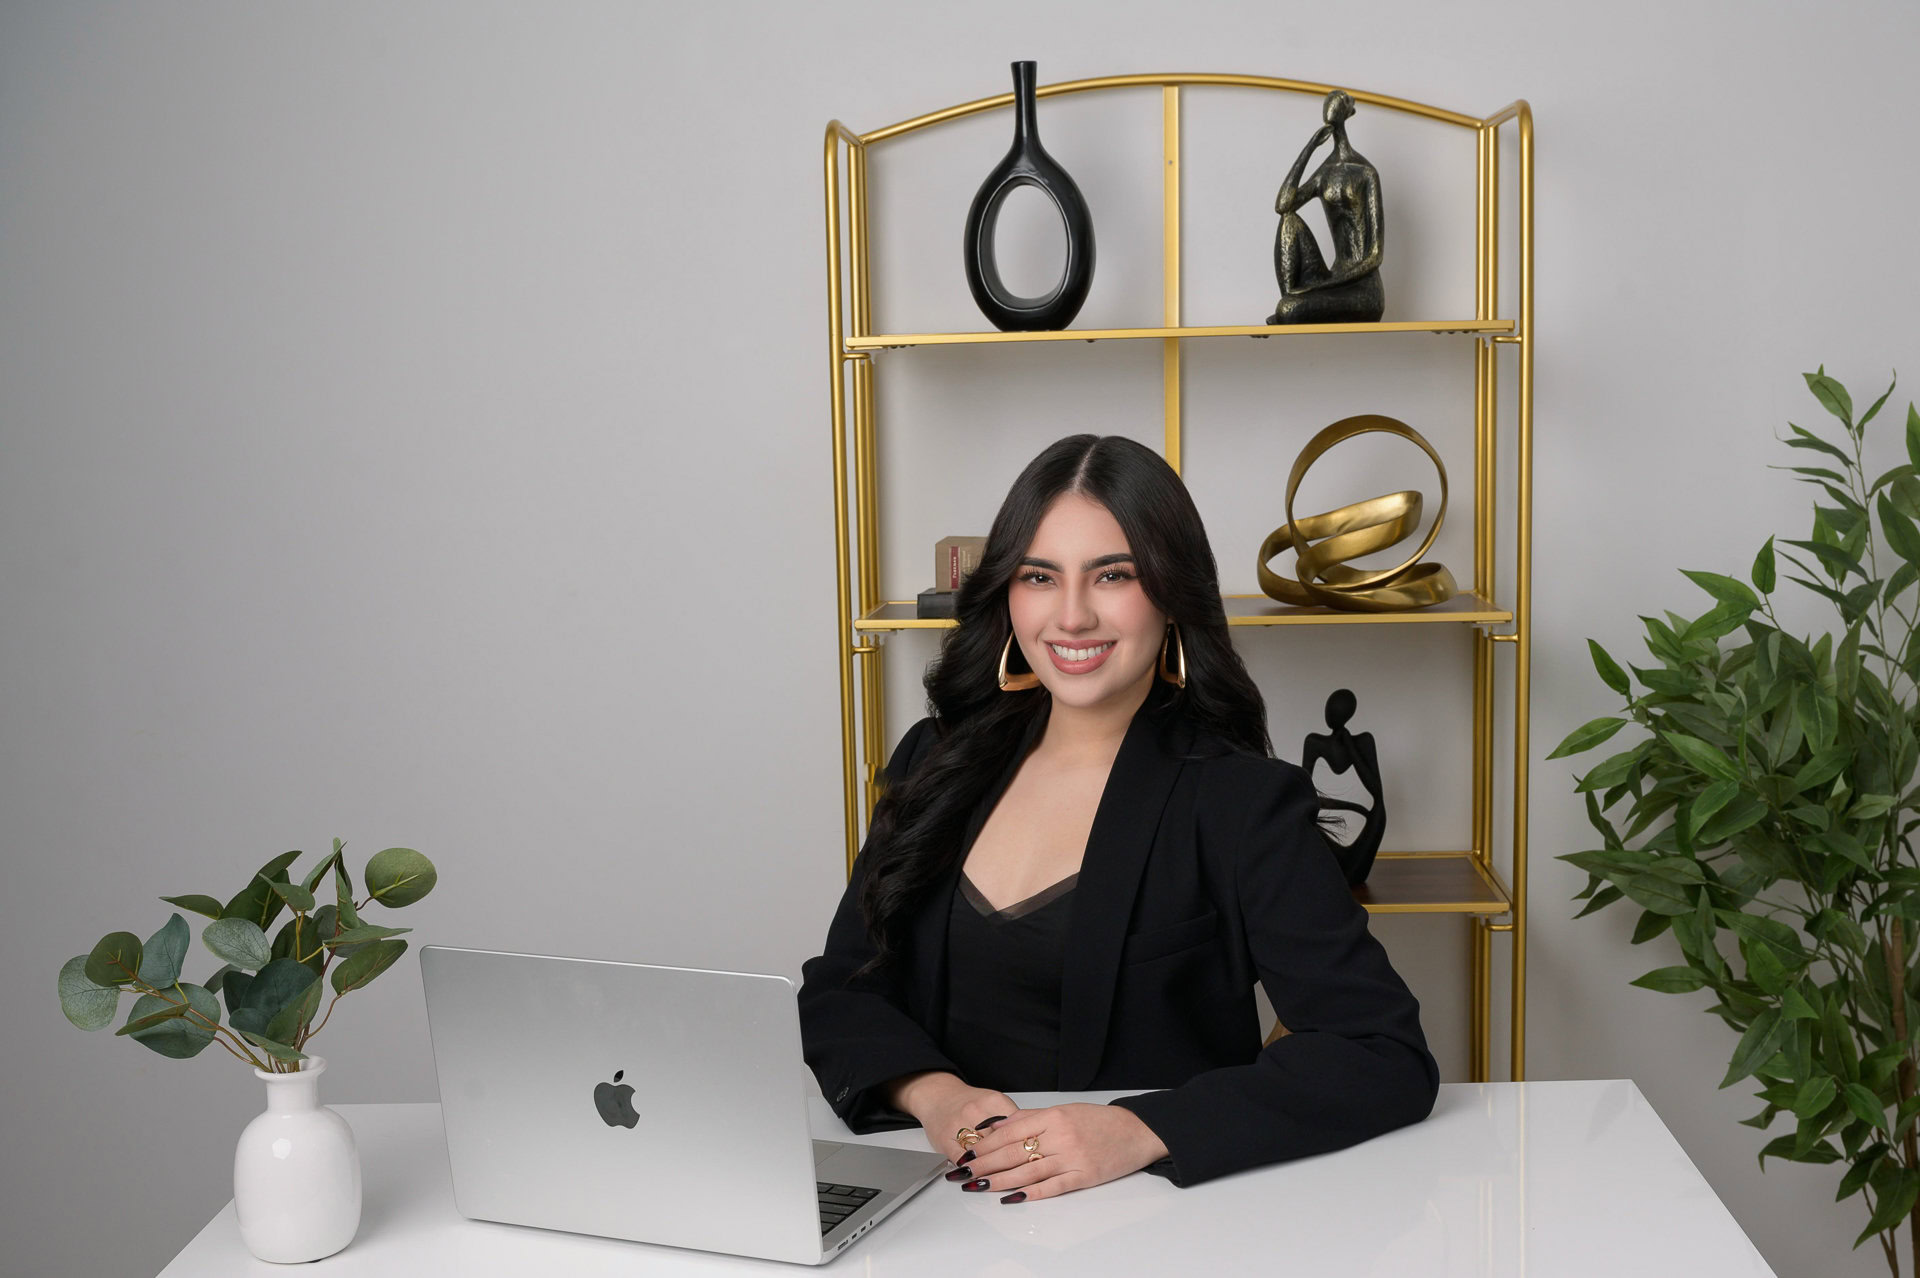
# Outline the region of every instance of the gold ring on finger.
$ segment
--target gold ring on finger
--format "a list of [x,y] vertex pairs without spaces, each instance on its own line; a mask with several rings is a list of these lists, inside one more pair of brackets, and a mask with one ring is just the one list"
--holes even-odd
[[1027,1162],[1039,1160],[1043,1155],[1038,1151],[1039,1141],[1037,1135],[1026,1138],[1022,1143],[1022,1148],[1027,1151]]
[[981,1139],[980,1134],[970,1127],[964,1126],[955,1133],[955,1142],[965,1149],[970,1149]]

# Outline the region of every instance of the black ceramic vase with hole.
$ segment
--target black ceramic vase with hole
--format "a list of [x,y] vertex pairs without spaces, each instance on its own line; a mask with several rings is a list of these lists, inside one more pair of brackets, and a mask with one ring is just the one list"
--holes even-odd
[[[1095,259],[1094,231],[1088,208],[1074,181],[1043,148],[1038,137],[1036,118],[1036,63],[1027,61],[1012,63],[1015,89],[1015,134],[1012,148],[981,185],[968,212],[964,243],[965,265],[970,289],[981,312],[1003,332],[1064,329],[1076,316],[1090,291]],[[994,257],[995,229],[1004,200],[1022,185],[1036,187],[1051,200],[1065,227],[1066,259],[1060,279],[1048,294],[1032,298],[1015,295],[1002,282]]]

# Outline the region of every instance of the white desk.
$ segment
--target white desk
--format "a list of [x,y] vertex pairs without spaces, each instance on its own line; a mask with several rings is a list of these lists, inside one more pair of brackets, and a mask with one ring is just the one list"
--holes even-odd
[[[1549,1278],[1657,1274],[1771,1276],[1771,1271],[1631,1080],[1445,1085],[1431,1119],[1346,1151],[1266,1168],[1183,1190],[1144,1173],[1051,1200],[1009,1206],[938,1179],[826,1268],[867,1278],[1030,1278],[1270,1273],[1408,1278]],[[801,1267],[464,1220],[454,1209],[437,1104],[338,1106],[359,1137],[366,1202],[358,1237],[344,1252],[299,1270],[303,1276],[374,1275],[395,1278],[457,1274],[553,1276],[799,1274]],[[286,1275],[290,1269],[253,1260],[240,1243],[230,1203],[166,1269],[162,1278]],[[918,1130],[853,1138],[817,1099],[815,1135],[922,1148]],[[1028,1105],[1112,1098],[1116,1093],[1015,1096]]]

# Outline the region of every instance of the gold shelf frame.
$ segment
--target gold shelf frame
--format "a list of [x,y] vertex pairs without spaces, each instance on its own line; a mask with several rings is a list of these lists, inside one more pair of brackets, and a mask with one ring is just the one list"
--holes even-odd
[[[1474,360],[1474,559],[1471,588],[1446,606],[1409,613],[1362,614],[1285,607],[1261,596],[1223,596],[1231,626],[1451,623],[1472,627],[1472,841],[1465,851],[1383,853],[1356,899],[1374,913],[1452,913],[1467,919],[1470,973],[1469,1077],[1486,1081],[1492,1060],[1492,936],[1511,935],[1509,1066],[1514,1081],[1525,1078],[1525,1045],[1531,602],[1533,353],[1533,120],[1523,99],[1483,117],[1376,93],[1346,88],[1361,103],[1470,130],[1476,134],[1476,299],[1473,319],[1288,326],[1184,326],[1181,302],[1181,105],[1185,89],[1260,89],[1321,97],[1338,86],[1310,81],[1228,74],[1173,73],[1100,77],[1038,87],[1039,98],[1115,89],[1157,88],[1162,96],[1163,178],[1163,311],[1159,326],[1022,333],[981,332],[878,334],[872,330],[866,165],[870,147],[949,121],[1014,105],[1011,92],[981,98],[860,134],[834,119],[826,127],[824,156],[838,637],[846,863],[851,870],[885,756],[884,636],[902,630],[951,628],[954,622],[914,619],[912,602],[883,600],[879,591],[879,534],[874,387],[875,355],[892,349],[1050,341],[1155,340],[1162,342],[1164,457],[1181,470],[1182,347],[1189,340],[1424,332],[1469,338]],[[1506,346],[1517,354],[1514,575],[1511,605],[1502,608],[1497,580],[1499,351]],[[1513,648],[1510,878],[1504,881],[1492,861],[1495,833],[1494,759],[1496,646]],[[1500,317],[1502,131],[1512,125],[1517,142],[1517,316]]]

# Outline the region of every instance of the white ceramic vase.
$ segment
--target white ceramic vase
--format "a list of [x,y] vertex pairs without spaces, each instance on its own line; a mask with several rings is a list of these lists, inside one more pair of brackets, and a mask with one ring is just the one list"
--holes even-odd
[[311,1262],[341,1251],[356,1234],[361,1212],[361,1178],[357,1149],[350,1126],[339,1114],[318,1104],[316,1083],[325,1066],[324,1058],[310,1057],[298,1072],[282,1074],[254,1071],[267,1087],[267,1106],[242,1132],[235,1153],[234,1201],[240,1234],[249,1251],[261,1260],[283,1263]]

